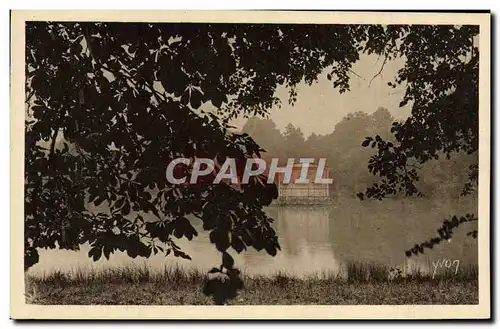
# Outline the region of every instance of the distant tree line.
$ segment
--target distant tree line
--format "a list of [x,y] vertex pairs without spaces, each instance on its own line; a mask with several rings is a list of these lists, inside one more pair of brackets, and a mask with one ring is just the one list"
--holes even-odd
[[[276,157],[280,159],[280,164],[285,165],[288,158],[310,157],[317,159],[326,157],[330,176],[334,178],[332,192],[338,196],[350,196],[355,197],[357,193],[378,181],[379,177],[372,175],[367,168],[370,157],[377,153],[375,148],[365,148],[361,146],[365,137],[379,135],[384,141],[395,141],[390,129],[395,119],[386,108],[381,108],[370,114],[361,111],[347,114],[342,120],[333,127],[331,133],[324,135],[313,133],[306,137],[300,128],[290,123],[285,127],[284,131],[280,131],[272,119],[255,116],[249,118],[241,130],[253,136],[257,143],[267,151],[261,154],[266,161]],[[477,153],[469,154],[461,152],[448,159],[443,156],[438,159],[431,160],[423,164],[413,164],[420,176],[418,187],[425,197],[459,197],[464,185],[468,178],[470,164],[477,163]]]

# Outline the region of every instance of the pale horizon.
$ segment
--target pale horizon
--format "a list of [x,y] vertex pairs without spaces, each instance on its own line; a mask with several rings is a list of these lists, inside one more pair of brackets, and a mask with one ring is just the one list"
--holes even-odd
[[[359,61],[354,64],[350,76],[350,84],[351,90],[341,95],[338,90],[333,88],[333,82],[327,79],[327,69],[320,75],[318,81],[310,86],[303,82],[297,86],[297,102],[293,105],[288,104],[288,90],[284,87],[278,88],[276,94],[282,103],[280,109],[276,106],[271,109],[267,118],[272,120],[278,129],[283,132],[286,126],[290,123],[296,127],[300,128],[306,139],[311,134],[325,135],[332,133],[336,124],[342,120],[348,113],[363,112],[371,114],[381,107],[386,108],[396,120],[406,119],[411,111],[411,103],[403,107],[398,107],[404,92],[404,86],[399,86],[395,88],[388,86],[387,82],[392,82],[398,71],[404,64],[404,59],[388,60],[380,72],[384,59],[371,55],[361,55]],[[241,116],[230,122],[240,131],[248,118]]]

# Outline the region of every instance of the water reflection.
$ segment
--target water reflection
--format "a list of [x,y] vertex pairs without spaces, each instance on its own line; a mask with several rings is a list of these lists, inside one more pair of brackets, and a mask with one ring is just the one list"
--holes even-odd
[[[440,222],[451,214],[464,214],[468,212],[477,212],[475,200],[440,202],[404,200],[362,201],[351,199],[336,200],[331,206],[273,206],[265,210],[276,220],[273,224],[277,232],[282,249],[276,257],[251,249],[239,255],[233,252],[237,266],[241,268],[248,274],[272,274],[282,271],[298,276],[328,272],[339,272],[348,262],[377,262],[393,266],[413,268],[417,267],[425,271],[430,269],[430,262],[445,258],[460,260],[461,264],[477,264],[477,242],[464,234],[474,228],[471,223],[458,228],[451,243],[446,242],[418,257],[407,259],[404,254],[405,250],[435,235]],[[39,263],[32,268],[30,272],[41,273],[57,269],[64,271],[92,267],[102,268],[133,264],[149,266],[152,270],[175,264],[188,268],[194,267],[204,270],[220,264],[220,255],[209,242],[208,233],[202,231],[201,223],[195,221],[194,225],[199,231],[199,236],[191,242],[181,240],[179,244],[194,259],[190,261],[157,255],[146,260],[141,258],[133,260],[122,253],[113,254],[109,261],[103,260],[93,263],[87,256],[88,246],[84,246],[80,252],[58,251],[41,251]]]

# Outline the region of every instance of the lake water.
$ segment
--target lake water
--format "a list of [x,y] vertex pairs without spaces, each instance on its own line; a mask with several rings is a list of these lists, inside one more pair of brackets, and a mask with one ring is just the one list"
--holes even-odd
[[[458,228],[450,242],[443,242],[432,250],[426,250],[424,255],[410,257],[405,257],[404,251],[436,235],[436,231],[443,220],[454,214],[477,213],[477,202],[471,199],[455,200],[404,200],[362,201],[347,198],[334,200],[330,206],[275,206],[267,208],[267,212],[276,220],[273,224],[277,232],[282,250],[274,258],[265,253],[250,249],[238,255],[233,250],[236,265],[250,275],[254,274],[265,275],[283,271],[292,275],[301,276],[326,272],[342,272],[348,262],[375,262],[406,269],[418,268],[424,271],[430,270],[432,262],[446,258],[460,261],[460,266],[477,263],[478,254],[477,241],[464,233],[477,227],[477,223],[467,223]],[[220,264],[220,255],[209,241],[207,232],[202,231],[201,222],[193,222],[200,234],[192,242],[180,240],[179,245],[192,257],[192,261],[177,259],[172,255],[165,257],[159,254],[146,259],[141,258],[131,259],[123,253],[114,253],[108,262],[104,258],[95,263],[87,256],[88,246],[83,246],[81,251],[40,250],[40,262],[30,269],[28,273],[37,274],[47,273],[54,270],[67,271],[78,269],[116,267],[133,264],[142,265],[147,264],[152,270],[175,264],[188,268],[194,267],[205,271]]]

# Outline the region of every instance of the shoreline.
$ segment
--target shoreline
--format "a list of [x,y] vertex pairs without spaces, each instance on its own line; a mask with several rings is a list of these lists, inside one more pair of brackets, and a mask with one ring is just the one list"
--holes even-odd
[[[237,296],[226,303],[230,305],[407,305],[416,304],[431,305],[446,304],[450,305],[467,304],[477,304],[479,300],[477,268],[473,266],[456,274],[448,273],[437,275],[433,278],[429,274],[415,273],[409,276],[391,275],[391,270],[384,266],[374,267],[351,264],[347,278],[342,278],[337,275],[325,273],[303,278],[293,277],[284,273],[277,273],[271,276],[248,276],[242,273],[244,288],[238,292]],[[197,270],[187,271],[177,268],[167,268],[161,273],[152,273],[147,268],[129,267],[107,271],[76,272],[72,277],[60,272],[54,272],[41,277],[26,276],[26,302],[30,304],[55,305],[212,305],[212,299],[202,293],[207,274]]]

